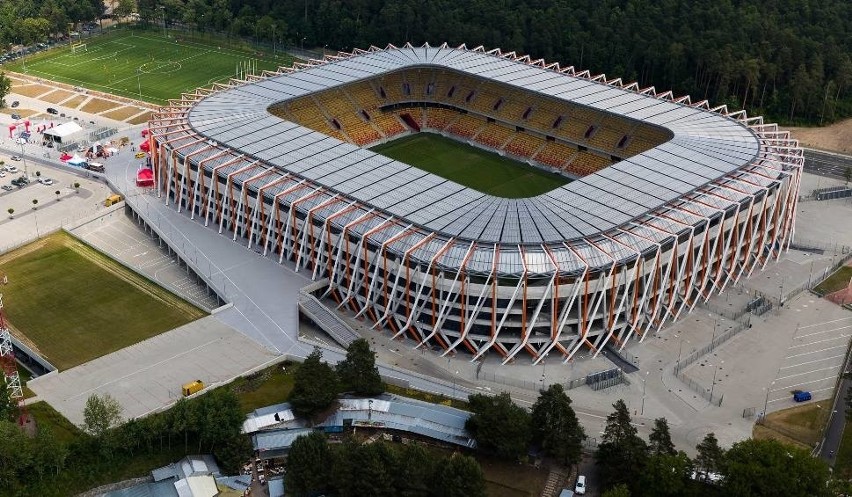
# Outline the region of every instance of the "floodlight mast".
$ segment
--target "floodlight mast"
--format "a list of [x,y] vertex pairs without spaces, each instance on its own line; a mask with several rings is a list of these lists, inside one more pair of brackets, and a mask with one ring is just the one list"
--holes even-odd
[[3,310],[2,294],[0,294],[0,367],[4,382],[4,386],[9,392],[10,398],[16,402],[19,415],[19,424],[23,425],[27,419],[22,388],[15,358],[10,332],[5,320]]

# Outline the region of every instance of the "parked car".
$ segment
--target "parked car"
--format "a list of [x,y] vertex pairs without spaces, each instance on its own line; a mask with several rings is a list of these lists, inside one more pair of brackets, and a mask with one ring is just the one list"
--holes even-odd
[[22,160],[20,156],[14,155],[10,158],[13,161],[18,161]]
[[19,101],[16,100],[12,102],[10,106],[12,108],[17,108],[19,105],[20,104]]
[[48,186],[53,184],[54,182],[52,179],[48,178],[41,177],[38,181],[40,183]]
[[10,115],[13,120],[19,120],[21,119],[21,115],[16,113],[14,113]]
[[585,495],[586,491],[586,477],[583,475],[578,476],[574,491],[578,495]]
[[13,186],[9,185],[3,185],[1,188],[6,191],[10,191],[14,190]]
[[49,107],[45,110],[50,114],[55,115],[59,113],[57,109],[50,107]]
[[6,171],[13,174],[18,172],[18,168],[16,166],[12,165],[9,165],[5,166]]
[[0,178],[5,177],[6,175],[6,173],[4,171],[0,170]]
[[138,159],[140,159],[146,157],[147,154],[144,152],[138,152],[135,154],[135,158]]

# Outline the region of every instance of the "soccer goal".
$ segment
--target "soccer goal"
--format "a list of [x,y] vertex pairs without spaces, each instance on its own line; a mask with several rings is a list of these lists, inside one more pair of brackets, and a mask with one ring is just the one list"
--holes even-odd
[[80,43],[72,43],[71,45],[71,49],[72,53],[82,52],[86,52],[87,50],[87,44],[83,42],[78,42]]

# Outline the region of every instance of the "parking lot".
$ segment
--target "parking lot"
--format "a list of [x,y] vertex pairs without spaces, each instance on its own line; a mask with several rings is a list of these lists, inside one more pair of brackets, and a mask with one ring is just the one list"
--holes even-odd
[[[0,225],[3,235],[0,239],[0,253],[92,214],[103,208],[103,201],[111,192],[106,183],[69,172],[37,164],[30,160],[26,160],[26,171],[32,181],[20,188],[12,185],[12,181],[24,175],[24,160],[12,162],[10,153],[0,150],[0,158],[7,166],[14,165],[20,171],[16,173],[6,172],[0,179]],[[49,185],[38,183],[39,179],[53,181]],[[79,184],[78,189],[73,185]]]

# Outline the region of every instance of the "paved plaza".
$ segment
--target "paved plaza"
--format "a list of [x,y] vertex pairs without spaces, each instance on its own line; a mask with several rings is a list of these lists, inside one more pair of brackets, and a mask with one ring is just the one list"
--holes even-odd
[[82,411],[89,396],[93,394],[110,394],[123,406],[122,416],[126,419],[138,417],[172,404],[181,397],[181,385],[199,378],[208,386],[227,382],[245,372],[276,360],[278,356],[211,316],[188,324],[126,348],[65,371],[50,374],[30,381],[28,385],[36,394],[39,400],[44,400],[75,424],[82,424]]

